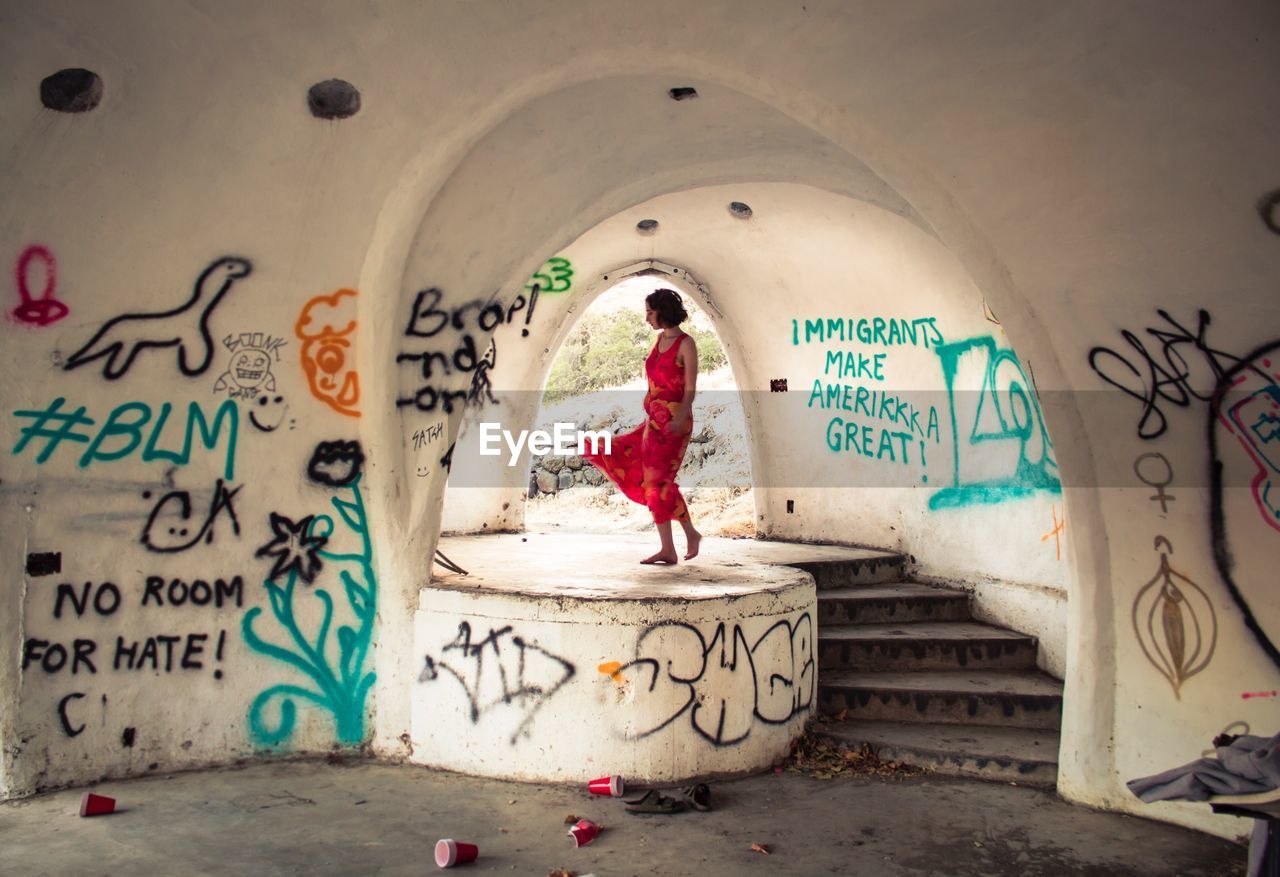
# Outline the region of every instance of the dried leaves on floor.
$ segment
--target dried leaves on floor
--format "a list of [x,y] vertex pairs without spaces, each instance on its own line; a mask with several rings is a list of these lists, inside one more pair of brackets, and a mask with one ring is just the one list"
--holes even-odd
[[825,780],[844,775],[873,775],[896,778],[923,774],[922,769],[895,761],[882,761],[875,754],[869,745],[864,743],[859,749],[851,749],[834,743],[808,730],[791,742],[789,754],[783,765],[787,771]]

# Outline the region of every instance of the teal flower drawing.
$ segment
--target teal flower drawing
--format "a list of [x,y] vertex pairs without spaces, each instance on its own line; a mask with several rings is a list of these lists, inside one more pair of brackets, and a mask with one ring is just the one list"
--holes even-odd
[[[333,713],[338,743],[353,746],[364,740],[365,703],[376,674],[365,669],[373,636],[377,591],[368,523],[357,476],[331,503],[347,533],[335,532],[335,518],[329,515],[308,516],[296,521],[272,512],[270,521],[274,537],[257,555],[274,559],[273,569],[263,583],[269,597],[270,609],[286,646],[265,640],[254,626],[264,610],[256,606],[245,613],[241,630],[248,647],[298,670],[306,684],[276,684],[258,694],[248,709],[249,735],[255,742],[270,746],[280,744],[292,734],[297,720],[297,701],[307,701]],[[316,583],[321,572],[337,570],[346,604],[340,611],[350,623],[340,623],[331,642],[330,634],[335,618],[335,600],[321,583],[299,590],[296,585]],[[300,628],[296,613],[307,594],[321,603],[321,617],[313,635],[309,635]],[[266,717],[267,707],[278,702],[279,720],[273,727]],[[344,553],[333,546],[354,543],[356,550]]]

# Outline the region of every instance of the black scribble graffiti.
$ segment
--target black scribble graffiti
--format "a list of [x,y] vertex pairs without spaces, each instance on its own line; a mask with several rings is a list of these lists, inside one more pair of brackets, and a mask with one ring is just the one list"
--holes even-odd
[[110,320],[82,347],[67,360],[63,369],[71,370],[105,357],[103,376],[110,380],[118,379],[128,372],[135,359],[147,348],[177,348],[177,365],[182,374],[191,377],[203,374],[209,367],[213,354],[213,344],[208,325],[210,315],[237,280],[251,273],[252,265],[246,258],[225,257],[212,262],[198,277],[191,296],[185,303],[172,310],[121,315]]
[[321,441],[313,451],[307,467],[307,475],[314,482],[332,487],[344,487],[354,483],[361,473],[364,457],[359,440]]
[[450,445],[446,453],[440,458],[440,463],[444,468],[446,472],[451,472],[452,458],[457,442],[450,444]]
[[[1239,579],[1236,560],[1230,548],[1225,510],[1224,454],[1229,448],[1240,447],[1257,468],[1252,484],[1252,498],[1262,519],[1273,528],[1280,530],[1280,425],[1274,412],[1280,405],[1280,383],[1258,367],[1269,364],[1274,368],[1280,360],[1280,340],[1274,340],[1246,355],[1220,377],[1209,405],[1207,425],[1207,440],[1209,453],[1211,541],[1215,565],[1233,600],[1240,609],[1247,627],[1273,664],[1280,669],[1280,649],[1258,619],[1246,589],[1257,597],[1262,607],[1274,600],[1275,552],[1258,547],[1265,559],[1244,582]],[[1219,432],[1237,433],[1238,442],[1219,442]],[[1258,382],[1251,376],[1259,372],[1264,380]]]
[[327,535],[314,535],[311,531],[316,516],[309,515],[296,522],[273,511],[269,516],[274,539],[256,550],[255,556],[260,558],[267,557],[275,558],[272,570],[267,578],[274,582],[295,569],[299,578],[306,584],[312,583],[324,565],[318,554],[327,543]]
[[1280,188],[1262,197],[1258,204],[1259,214],[1265,226],[1273,233],[1280,235]]
[[41,577],[61,572],[61,552],[56,552],[28,553],[26,567],[26,572],[29,577]]
[[[469,701],[471,721],[476,724],[483,715],[502,705],[514,705],[523,710],[523,716],[509,740],[514,745],[521,736],[529,737],[531,724],[540,710],[577,672],[572,663],[513,633],[512,625],[492,630],[481,640],[473,642],[470,622],[462,621],[454,640],[440,650],[440,659],[426,655],[419,682],[436,681],[442,673],[448,673],[461,684]],[[456,653],[461,671],[445,661],[446,657]]]
[[[671,689],[687,688],[687,698],[676,711],[656,725],[631,734],[633,739],[643,739],[669,726],[687,712],[694,732],[716,747],[737,745],[749,737],[754,721],[780,725],[811,709],[815,683],[812,618],[806,611],[793,622],[779,620],[749,646],[747,633],[736,623],[730,632],[722,621],[718,624],[709,643],[697,627],[683,622],[662,622],[644,631],[637,641],[636,658],[618,669],[625,679],[630,669],[649,674],[640,691],[667,699]],[[752,690],[750,700],[725,693]],[[765,657],[771,654],[785,656],[775,662]]]
[[[526,327],[532,316],[538,293],[538,284],[518,295],[506,306],[494,296],[486,300],[474,299],[452,308],[441,308],[445,293],[436,287],[418,291],[405,330],[405,348],[396,357],[397,364],[414,364],[416,371],[412,382],[420,385],[409,394],[397,398],[397,407],[415,406],[419,411],[430,412],[440,409],[447,414],[456,407],[478,402],[483,395],[490,401],[498,401],[492,396],[488,373],[496,359],[496,349],[491,346],[483,357],[478,353],[477,336],[482,344],[500,325],[513,323],[518,313],[523,312]],[[473,374],[469,389],[451,389],[444,385],[451,377]]]
[[77,727],[73,726],[67,714],[67,707],[70,701],[84,698],[86,694],[79,692],[73,692],[63,697],[60,701],[57,709],[58,715],[63,731],[68,738],[74,738],[83,732],[86,726],[82,724]]
[[472,377],[468,398],[469,403],[482,403],[486,400],[491,403],[496,404],[498,400],[494,397],[489,372],[496,364],[496,344],[492,339],[488,349],[477,365]]
[[[229,519],[232,532],[238,538],[240,529],[234,506],[234,499],[242,487],[227,490],[222,479],[218,479],[212,492],[209,506],[199,527],[195,527],[194,506],[191,493],[186,490],[174,490],[161,497],[154,507],[143,528],[139,541],[151,551],[161,553],[175,553],[187,550],[203,540],[207,545],[214,542],[214,524],[218,517],[224,515]],[[145,491],[142,498],[150,499],[151,491]]]
[[1156,311],[1166,325],[1145,328],[1149,340],[1127,330],[1120,333],[1130,349],[1124,353],[1102,346],[1092,348],[1088,357],[1090,365],[1102,380],[1142,403],[1142,414],[1138,424],[1138,436],[1147,441],[1165,434],[1168,424],[1161,402],[1185,409],[1197,401],[1208,402],[1222,376],[1245,360],[1210,345],[1205,337],[1212,318],[1206,310],[1199,309],[1195,330],[1186,328],[1162,308]]

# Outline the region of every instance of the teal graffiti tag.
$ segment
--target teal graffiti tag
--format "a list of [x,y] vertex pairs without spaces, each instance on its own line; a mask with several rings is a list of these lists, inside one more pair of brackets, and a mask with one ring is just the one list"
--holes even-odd
[[568,291],[571,287],[572,279],[574,275],[572,264],[568,259],[561,257],[552,257],[545,262],[526,284],[525,289],[531,291],[536,284],[540,293],[559,293]]
[[[953,484],[934,493],[928,505],[933,510],[999,502],[1027,497],[1039,492],[1060,494],[1062,490],[1058,466],[1033,387],[1012,349],[999,349],[991,336],[981,336],[942,345],[936,348],[946,382],[953,439]],[[971,481],[962,475],[966,462],[970,469],[980,453],[993,446],[987,443],[1018,441],[1017,460],[1010,475]],[[970,361],[968,357],[982,357],[976,364],[982,368],[982,383],[966,439],[962,441],[959,422],[968,420],[967,410],[958,414],[956,380],[961,365]]]
[[182,447],[180,451],[159,447],[173,405],[164,402],[153,422],[152,406],[141,402],[125,403],[116,407],[96,433],[88,430],[98,422],[87,415],[85,405],[70,411],[63,410],[66,397],[57,397],[44,410],[16,410],[12,416],[31,421],[19,430],[20,436],[11,453],[18,456],[33,442],[41,442],[35,461],[38,465],[46,462],[63,442],[70,441],[88,445],[78,461],[79,468],[87,468],[95,462],[112,462],[130,457],[142,445],[141,459],[145,462],[164,460],[180,466],[189,464],[197,431],[201,443],[209,452],[217,449],[225,424],[227,432],[224,465],[224,480],[233,481],[239,421],[238,409],[234,400],[226,399],[216,411],[211,425],[199,403],[189,403]]
[[[337,741],[345,745],[359,744],[364,738],[365,699],[377,675],[363,670],[372,638],[376,610],[377,584],[372,562],[372,546],[358,476],[349,484],[350,500],[333,496],[331,502],[342,522],[357,538],[361,549],[352,554],[325,550],[336,527],[330,515],[317,515],[287,550],[304,553],[294,558],[279,558],[285,549],[271,552],[278,557],[275,569],[288,570],[283,585],[270,579],[264,580],[273,615],[292,642],[292,649],[264,641],[253,628],[262,608],[251,608],[242,619],[242,633],[249,648],[289,665],[308,677],[315,687],[277,683],[258,694],[248,709],[249,734],[255,742],[271,747],[290,737],[296,723],[296,700],[305,700],[330,711],[335,716]],[[295,598],[301,570],[309,563],[318,574],[322,559],[327,564],[342,564],[339,575],[355,625],[341,624],[336,631],[336,667],[329,635],[334,616],[334,600],[324,587],[315,587],[313,594],[322,604],[323,614],[314,638],[309,640],[300,628],[295,613]],[[275,728],[270,727],[263,713],[273,698],[280,698],[280,721]],[[291,523],[277,514],[277,520]]]

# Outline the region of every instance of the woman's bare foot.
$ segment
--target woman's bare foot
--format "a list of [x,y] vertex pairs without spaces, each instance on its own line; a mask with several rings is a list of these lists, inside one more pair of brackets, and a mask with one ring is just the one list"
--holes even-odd
[[669,564],[674,565],[678,563],[678,558],[674,550],[668,552],[660,551],[639,562],[642,564]]
[[684,557],[685,560],[690,560],[698,555],[702,536],[699,532],[694,531],[693,533],[687,535],[687,551]]

